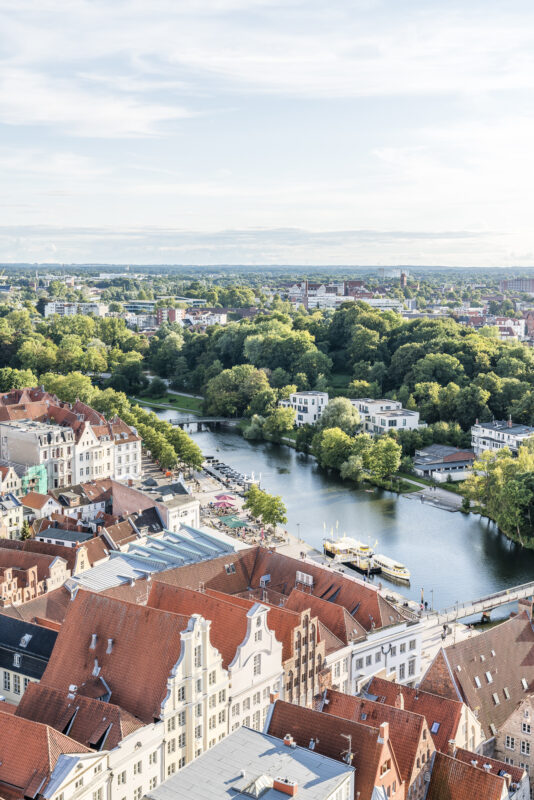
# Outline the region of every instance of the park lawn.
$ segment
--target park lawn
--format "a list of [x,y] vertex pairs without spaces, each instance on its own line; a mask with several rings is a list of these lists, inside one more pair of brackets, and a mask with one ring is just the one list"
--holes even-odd
[[186,395],[166,393],[156,397],[130,397],[131,402],[138,402],[144,405],[150,405],[156,407],[160,407],[184,411],[189,411],[195,414],[202,414],[203,400],[198,398],[191,397]]

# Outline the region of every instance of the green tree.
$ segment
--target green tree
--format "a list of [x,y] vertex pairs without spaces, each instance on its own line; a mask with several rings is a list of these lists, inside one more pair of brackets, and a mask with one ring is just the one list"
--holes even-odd
[[324,409],[316,426],[321,429],[334,428],[339,428],[350,436],[354,434],[360,426],[360,415],[358,411],[349,399],[342,397],[331,399]]
[[285,524],[287,521],[286,508],[282,500],[279,496],[274,496],[262,491],[257,485],[252,485],[247,493],[244,508],[249,509],[253,516],[259,518],[266,525],[274,526],[278,524]]
[[391,437],[382,436],[376,438],[374,442],[368,458],[369,462],[369,470],[371,475],[380,479],[390,478],[398,471],[401,462],[402,450],[401,446]]
[[315,435],[312,444],[313,451],[319,463],[322,467],[340,470],[342,464],[349,458],[352,453],[353,443],[351,437],[339,428],[329,428],[321,431]]
[[264,433],[275,441],[280,441],[284,435],[293,430],[295,422],[295,409],[282,407],[276,409],[267,419],[264,425]]
[[23,522],[20,536],[21,540],[26,540],[32,538],[32,534],[31,532],[29,523],[27,519],[26,518]]

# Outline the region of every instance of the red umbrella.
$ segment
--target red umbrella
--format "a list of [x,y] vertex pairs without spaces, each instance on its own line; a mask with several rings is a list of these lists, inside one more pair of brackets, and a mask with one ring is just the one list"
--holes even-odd
[[232,508],[232,504],[225,501],[220,501],[213,504],[213,505],[218,508],[227,509]]
[[216,499],[220,501],[225,501],[232,502],[236,501],[234,497],[226,494],[221,494],[216,496]]

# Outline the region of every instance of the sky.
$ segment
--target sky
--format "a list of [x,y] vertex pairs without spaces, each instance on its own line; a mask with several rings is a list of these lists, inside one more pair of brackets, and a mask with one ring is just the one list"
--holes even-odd
[[0,0],[0,262],[224,264],[534,266],[534,3],[530,0],[169,0]]

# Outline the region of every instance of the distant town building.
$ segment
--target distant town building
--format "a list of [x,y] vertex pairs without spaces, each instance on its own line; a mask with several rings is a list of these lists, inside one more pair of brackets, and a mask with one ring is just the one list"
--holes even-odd
[[20,500],[13,494],[10,493],[0,496],[0,534],[3,538],[16,539],[20,537],[23,521],[23,506]]
[[506,447],[510,449],[513,453],[517,454],[519,447],[534,435],[534,427],[513,423],[511,419],[507,421],[496,421],[480,423],[478,422],[471,427],[472,446],[476,456],[487,450],[497,451]]
[[44,316],[47,318],[55,315],[64,316],[74,316],[78,314],[87,315],[92,315],[100,317],[106,316],[109,307],[106,304],[93,302],[74,302],[55,301],[44,304]]
[[282,407],[289,407],[294,409],[296,414],[295,424],[299,427],[305,424],[315,424],[320,418],[324,409],[329,401],[329,396],[327,392],[313,391],[302,391],[290,394],[289,400],[281,400],[279,404]]
[[501,292],[507,292],[511,291],[516,292],[521,292],[530,294],[534,294],[534,278],[515,278],[509,279],[501,280],[499,285]]
[[414,452],[414,471],[416,475],[433,478],[439,482],[447,479],[456,480],[465,480],[475,458],[475,453],[471,450],[461,449],[446,445],[434,444]]
[[360,398],[349,401],[360,412],[364,432],[374,435],[382,434],[394,429],[416,429],[420,427],[419,412],[402,408],[402,404],[398,401],[384,399]]

